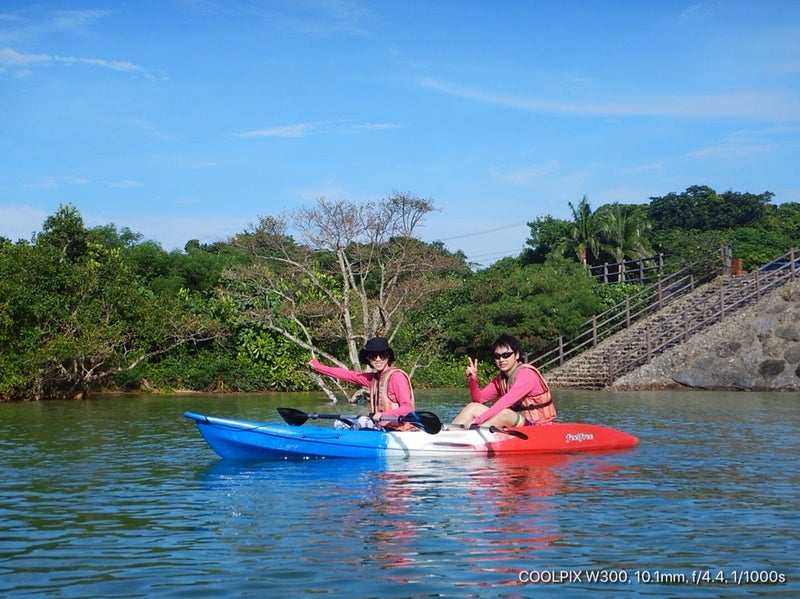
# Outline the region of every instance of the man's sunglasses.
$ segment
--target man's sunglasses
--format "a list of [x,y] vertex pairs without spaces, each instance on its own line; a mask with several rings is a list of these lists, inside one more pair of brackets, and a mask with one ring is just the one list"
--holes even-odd
[[508,352],[497,353],[496,351],[493,355],[495,360],[504,359],[506,359],[512,356],[516,352],[510,351],[506,351]]

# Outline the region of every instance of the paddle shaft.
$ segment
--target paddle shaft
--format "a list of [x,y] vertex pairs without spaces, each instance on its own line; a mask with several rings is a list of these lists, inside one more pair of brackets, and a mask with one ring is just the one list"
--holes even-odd
[[[414,424],[429,434],[436,434],[441,430],[442,425],[437,415],[431,412],[415,411],[405,416],[393,417],[386,417],[382,416],[380,420]],[[340,419],[352,423],[351,418],[356,420],[359,416],[350,416],[338,414],[327,414],[313,413],[309,414],[293,408],[278,408],[278,412],[289,425],[300,426],[309,419]]]

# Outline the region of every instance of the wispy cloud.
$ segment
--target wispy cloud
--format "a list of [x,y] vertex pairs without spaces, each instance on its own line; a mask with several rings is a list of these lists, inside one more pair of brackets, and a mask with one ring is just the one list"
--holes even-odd
[[139,187],[143,187],[143,183],[133,180],[123,180],[119,181],[115,181],[107,183],[108,188],[121,189],[134,188]]
[[41,11],[41,5],[31,4],[26,10],[22,10],[14,14],[0,13],[0,44],[9,44],[23,42],[36,41],[51,34],[64,32],[77,33],[84,31],[87,27],[112,14],[110,10],[78,10],[49,12]]
[[282,6],[274,3],[267,3],[265,17],[273,24],[285,29],[290,29],[311,37],[323,38],[338,35],[357,36],[357,37],[370,35],[368,24],[374,19],[369,3],[350,0],[296,0]]
[[304,137],[311,133],[317,127],[311,123],[298,123],[296,124],[279,126],[267,129],[261,129],[248,131],[236,134],[239,137],[247,138],[260,137],[270,137],[293,138]]
[[694,158],[703,157],[738,158],[753,156],[769,152],[775,149],[776,143],[768,139],[762,132],[744,131],[738,131],[726,135],[716,143],[706,145],[691,152],[687,155]]
[[664,169],[664,164],[661,162],[653,162],[651,163],[642,164],[631,166],[630,168],[622,169],[622,173],[628,174],[637,173],[658,172],[662,172]]
[[370,26],[376,19],[373,8],[370,3],[359,0],[296,0],[263,2],[250,0],[246,2],[231,2],[227,0],[182,0],[178,3],[178,8],[190,14],[208,17],[232,15],[237,18],[244,18],[250,21],[260,22],[265,27],[279,30],[283,32],[290,31],[304,36],[323,39],[338,36],[362,37],[371,35]]
[[157,127],[154,123],[146,119],[135,117],[130,120],[134,126],[149,133],[158,139],[167,141],[174,140],[175,136],[164,132]]
[[118,61],[94,58],[87,58],[46,54],[25,54],[18,52],[8,47],[0,49],[0,73],[10,68],[29,70],[35,66],[66,65],[83,65],[142,75],[150,79],[154,79],[153,75],[145,68],[127,61]]
[[531,165],[521,168],[509,171],[494,173],[499,179],[507,182],[514,186],[523,186],[528,184],[533,181],[558,170],[560,164],[558,160],[550,160],[543,163]]
[[89,180],[81,177],[70,175],[64,176],[50,176],[42,178],[28,185],[29,187],[36,188],[42,188],[53,189],[68,186],[81,186],[89,184]]
[[400,124],[392,123],[354,123],[350,121],[338,120],[340,121],[308,122],[285,125],[264,129],[260,129],[237,133],[236,136],[244,138],[265,137],[294,138],[305,137],[313,134],[333,131],[342,132],[358,130],[376,131],[400,128]]
[[430,78],[424,78],[417,81],[420,86],[454,96],[489,104],[533,112],[590,116],[652,116],[706,118],[746,117],[772,121],[777,120],[800,120],[800,101],[781,92],[760,91],[671,97],[659,96],[629,100],[598,102],[583,102],[552,100],[488,91]]
[[401,128],[401,125],[396,123],[367,123],[363,124],[354,126],[355,129],[372,130],[384,130]]
[[678,22],[695,23],[703,23],[718,16],[721,8],[719,0],[712,0],[697,2],[688,6],[679,12],[676,19]]

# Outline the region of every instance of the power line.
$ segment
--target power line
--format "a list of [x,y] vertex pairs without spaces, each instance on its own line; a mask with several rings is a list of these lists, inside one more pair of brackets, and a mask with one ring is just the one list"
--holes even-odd
[[485,230],[476,232],[463,234],[442,239],[438,240],[443,242],[458,239],[477,236],[491,233],[504,230],[518,227],[522,225],[526,225],[529,223],[526,221],[521,222]]
[[477,254],[467,257],[472,260],[480,258],[489,258],[497,256],[502,257],[508,256],[521,253],[524,249],[519,249],[515,250],[511,250],[491,252],[492,253]]

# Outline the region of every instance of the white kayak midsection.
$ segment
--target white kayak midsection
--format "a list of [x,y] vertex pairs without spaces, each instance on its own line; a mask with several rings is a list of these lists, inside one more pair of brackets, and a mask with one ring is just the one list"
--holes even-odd
[[491,432],[487,429],[477,429],[473,430],[444,430],[435,435],[430,435],[423,432],[386,432],[386,443],[383,449],[388,455],[433,455],[445,453],[466,453],[485,452],[489,451],[490,444],[498,442],[501,436],[508,437],[504,434]]

